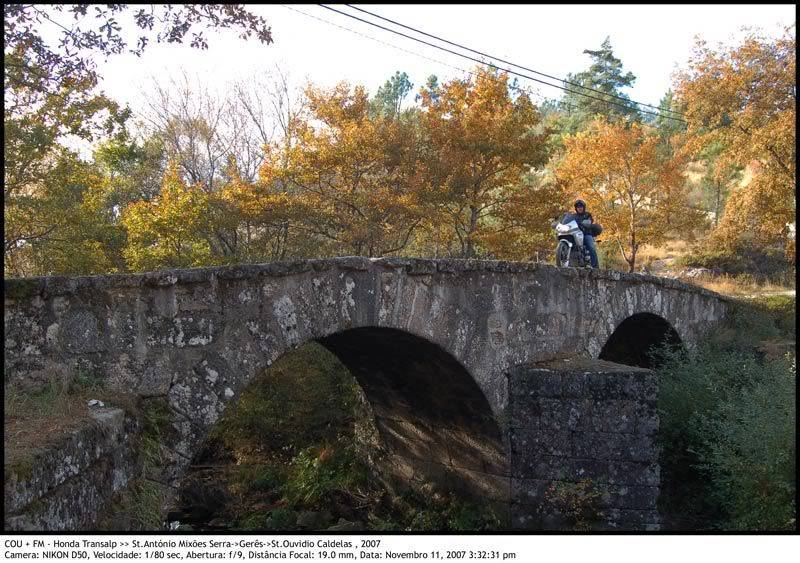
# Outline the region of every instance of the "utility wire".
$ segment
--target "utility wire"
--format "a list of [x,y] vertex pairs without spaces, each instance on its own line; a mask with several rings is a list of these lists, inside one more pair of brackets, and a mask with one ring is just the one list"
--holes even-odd
[[[394,44],[381,40],[354,30],[350,28],[330,21],[286,5],[280,4],[282,7],[316,20],[350,32],[354,34],[398,50],[453,69],[467,74],[473,76],[483,76],[495,79],[497,78],[489,72],[477,72],[468,70],[421,54],[398,46]],[[534,94],[544,101],[545,99],[540,92],[527,90],[509,83],[508,88],[527,95]]]
[[[381,29],[455,55],[508,73],[517,75],[539,83],[602,102],[629,110],[636,110],[638,109],[629,105],[624,105],[613,101],[600,98],[541,80],[522,73],[498,66],[429,42],[386,27],[351,14],[346,13],[326,5],[319,4],[319,6],[342,15]],[[637,110],[642,113],[685,123],[687,122],[682,119],[646,110]]]
[[431,38],[490,59],[522,69],[529,72],[586,90],[607,96],[613,97],[628,103],[632,103],[640,106],[649,107],[662,112],[667,112],[681,115],[681,112],[669,109],[662,109],[661,107],[628,99],[622,96],[605,92],[544,73],[482,52],[448,40],[382,16],[350,4],[344,4],[350,8],[362,12],[374,17]]
[[[335,23],[327,19],[313,15],[301,10],[286,5],[280,4],[280,6],[310,18],[327,24],[405,53],[413,55],[475,77],[480,76],[496,80],[496,76],[488,72],[469,70],[442,61],[396,45],[352,29],[352,28]],[[552,98],[546,98],[537,90],[532,90],[516,86],[511,83],[507,83],[508,88],[519,93],[529,95],[533,94],[540,99],[540,103],[549,102],[557,103],[569,110],[578,109],[578,106],[564,101],[559,101]]]

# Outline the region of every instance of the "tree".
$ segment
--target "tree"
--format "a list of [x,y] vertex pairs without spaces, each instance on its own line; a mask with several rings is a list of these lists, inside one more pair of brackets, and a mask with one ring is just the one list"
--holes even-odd
[[568,194],[584,199],[598,222],[604,226],[604,238],[616,242],[631,272],[635,271],[637,252],[643,244],[658,244],[672,232],[689,232],[701,219],[701,214],[688,205],[686,184],[682,172],[684,162],[678,157],[668,159],[660,158],[656,149],[660,138],[648,132],[647,127],[639,124],[628,125],[598,120],[587,131],[565,138],[566,156],[557,168],[557,178]]
[[[514,97],[510,94],[507,74],[488,71],[479,66],[470,78],[454,79],[440,87],[435,81],[421,91],[423,114],[421,118],[427,142],[422,158],[425,177],[425,199],[436,213],[433,222],[446,222],[451,228],[450,237],[456,241],[458,255],[468,258],[476,256],[479,247],[484,245],[486,250],[497,250],[497,244],[508,227],[511,217],[522,213],[521,208],[535,209],[541,202],[531,184],[522,183],[520,175],[546,163],[545,131],[540,128],[541,118],[527,94]],[[506,222],[489,219],[492,215],[506,218]]]
[[302,89],[291,87],[289,73],[277,64],[267,72],[255,74],[247,80],[240,81],[234,85],[234,96],[229,105],[233,114],[242,116],[236,121],[237,125],[234,130],[247,139],[241,148],[234,146],[233,152],[243,177],[252,182],[256,180],[258,172],[264,160],[264,146],[276,141],[290,149],[296,142],[296,126],[301,116],[307,108],[307,100]]
[[391,118],[397,118],[400,114],[403,101],[412,89],[413,85],[405,72],[396,71],[396,73],[379,88],[375,96],[371,102],[371,115],[375,116],[380,115]]
[[[181,43],[191,33],[190,46],[207,50],[208,44],[202,29],[239,28],[243,40],[255,35],[261,43],[272,43],[271,30],[264,18],[251,13],[242,5],[197,4],[140,6],[133,14],[133,21],[139,34],[135,48],[128,48],[118,18],[134,9],[126,4],[90,5],[86,4],[54,5],[5,4],[4,9],[4,34],[6,59],[5,90],[35,87],[41,95],[59,93],[68,83],[88,81],[96,86],[98,79],[93,55],[108,56],[125,52],[141,55],[154,38],[157,43]],[[47,23],[60,28],[62,36],[58,47],[54,48],[42,39],[40,32]]]
[[717,227],[730,191],[742,176],[742,167],[732,164],[724,159],[720,158],[725,149],[723,144],[717,141],[712,142],[703,149],[699,155],[706,167],[706,171],[701,180],[701,186],[704,206],[713,214],[713,227]]
[[48,165],[50,172],[36,184],[35,191],[19,191],[13,198],[7,199],[4,205],[5,265],[7,275],[17,276],[83,274],[122,271],[125,266],[121,253],[125,240],[124,230],[114,222],[105,200],[108,189],[107,178],[93,165],[80,161],[75,153],[62,148],[57,152],[50,152]]
[[167,267],[172,268],[202,266],[214,263],[209,236],[213,229],[213,216],[214,196],[203,190],[199,184],[187,185],[183,180],[174,162],[166,172],[160,194],[149,201],[138,201],[126,207],[122,214],[122,223],[126,229],[128,238],[124,255],[130,270],[141,271]]
[[[54,177],[65,181],[62,171],[76,170],[76,166],[63,164],[72,158],[61,145],[67,136],[75,136],[88,141],[111,137],[117,142],[125,143],[124,127],[131,112],[96,90],[99,80],[94,61],[95,56],[107,57],[127,51],[140,55],[151,40],[170,43],[180,42],[191,33],[191,46],[203,49],[208,47],[202,29],[238,28],[242,37],[256,36],[260,42],[271,43],[271,32],[264,19],[253,15],[240,5],[172,5],[141,7],[135,11],[123,4],[96,6],[85,4],[47,6],[43,5],[4,4],[4,189],[6,226],[4,230],[5,252],[29,254],[27,245],[35,243],[38,248],[48,248],[44,239],[66,240],[65,224],[60,222],[61,210],[71,214],[75,209],[57,210],[51,208],[52,203],[61,199],[53,194],[59,190],[51,184]],[[133,15],[132,25],[140,32],[136,46],[128,49],[118,18],[125,14]],[[61,29],[60,45],[54,46],[43,39],[42,30],[49,25]],[[7,257],[6,263],[20,261]]]
[[302,255],[310,255],[315,246],[307,244],[299,237],[292,237],[296,233],[291,229],[293,216],[289,195],[275,182],[258,180],[251,181],[243,177],[239,170],[235,160],[231,157],[225,173],[228,179],[219,194],[228,222],[228,230],[237,233],[237,259],[250,262],[284,259],[291,250]]
[[218,189],[222,181],[222,173],[232,149],[235,137],[241,132],[232,127],[226,127],[226,117],[233,113],[228,98],[211,91],[207,86],[198,86],[197,82],[184,73],[179,77],[171,77],[166,84],[155,82],[153,90],[147,97],[147,109],[144,115],[148,133],[159,139],[164,147],[166,158],[176,165],[184,179],[190,184],[197,184],[210,193]]
[[166,165],[164,149],[161,139],[154,137],[149,137],[140,142],[126,137],[102,141],[93,152],[94,164],[107,180],[108,188],[105,199],[105,206],[115,211],[115,216],[127,204],[140,200],[149,200],[158,195]]
[[568,74],[563,86],[570,91],[565,92],[559,104],[561,110],[566,116],[562,121],[562,131],[567,134],[573,134],[583,128],[598,116],[605,116],[609,121],[624,120],[641,120],[641,115],[622,89],[633,85],[637,78],[630,71],[624,72],[621,60],[614,56],[610,37],[606,37],[599,50],[584,50],[583,53],[590,56],[592,63],[587,70],[574,74]]
[[775,244],[789,245],[791,241],[789,226],[795,218],[796,156],[796,94],[795,71],[796,62],[795,41],[790,27],[781,37],[773,40],[750,35],[737,47],[711,49],[702,41],[697,41],[689,66],[677,75],[676,91],[685,111],[693,149],[698,152],[715,141],[725,148],[719,153],[719,165],[725,167],[749,167],[755,171],[753,179],[746,187],[732,192],[714,237],[731,248],[746,239],[761,246]]
[[676,149],[676,142],[679,143],[682,135],[686,130],[686,125],[679,117],[682,112],[682,108],[677,102],[673,91],[669,89],[662,98],[659,103],[658,110],[659,115],[654,117],[650,120],[661,140],[659,147],[659,153],[666,158],[672,158]]
[[259,183],[278,187],[290,202],[294,224],[316,240],[318,253],[340,253],[376,256],[398,252],[407,245],[420,219],[420,209],[414,181],[415,167],[413,125],[381,115],[370,117],[370,103],[365,89],[359,85],[353,88],[344,82],[329,90],[308,86],[306,93],[310,109],[297,123],[297,141],[292,147],[276,143],[268,145],[264,164],[261,169]]

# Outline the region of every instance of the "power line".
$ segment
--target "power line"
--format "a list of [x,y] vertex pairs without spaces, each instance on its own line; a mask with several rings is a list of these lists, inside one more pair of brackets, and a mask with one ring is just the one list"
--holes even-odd
[[426,32],[379,15],[350,4],[344,4],[350,8],[359,11],[401,27],[442,42],[488,58],[494,60],[555,80],[583,89],[622,100],[626,102],[655,109],[661,112],[665,111],[676,114],[681,115],[681,112],[669,109],[662,109],[661,107],[629,99],[618,95],[605,92],[550,75],[503,59],[495,56],[490,55]]
[[319,3],[319,6],[339,14],[407,38],[472,61],[481,64],[546,85],[602,102],[629,110],[636,110],[642,113],[686,123],[683,119],[645,110],[639,110],[629,105],[624,105],[613,101],[600,98],[541,80],[522,73],[518,72],[489,63],[426,41],[386,27],[381,25]]
[[[316,20],[347,31],[359,36],[393,48],[408,54],[410,54],[473,76],[483,76],[496,79],[495,76],[487,72],[478,72],[467,70],[461,67],[456,66],[398,46],[394,44],[375,38],[371,36],[354,30],[350,28],[330,21],[286,5],[281,4],[282,7]],[[529,94],[534,93],[543,100],[545,99],[540,92],[532,92],[509,83],[508,88],[524,94]]]

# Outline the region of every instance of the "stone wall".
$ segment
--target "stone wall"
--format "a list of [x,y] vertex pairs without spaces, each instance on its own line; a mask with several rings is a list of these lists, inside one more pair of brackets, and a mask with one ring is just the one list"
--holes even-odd
[[135,438],[139,430],[138,421],[119,408],[95,408],[90,412],[91,422],[69,433],[57,444],[33,455],[31,459],[14,467],[5,466],[4,485],[4,527],[5,531],[30,530],[54,531],[59,530],[92,530],[98,519],[104,515],[115,495],[123,491],[139,473]]
[[[511,451],[507,417],[510,406],[509,372],[516,366],[560,358],[597,358],[611,335],[624,320],[643,313],[660,318],[688,348],[725,316],[727,302],[717,294],[672,280],[610,271],[566,269],[539,264],[496,261],[344,258],[72,278],[58,277],[5,280],[4,383],[33,389],[54,377],[67,381],[80,374],[103,378],[108,390],[163,401],[169,410],[168,425],[162,432],[162,465],[148,477],[174,489],[219,416],[253,378],[284,353],[312,339],[323,343],[344,360],[361,384],[375,412],[382,440],[410,467],[398,465],[405,475],[434,479],[445,473],[445,482],[464,485],[490,499],[512,494],[507,452]],[[551,443],[549,456],[577,463],[580,443],[573,441],[564,453]],[[567,395],[534,406],[567,410]],[[591,439],[611,439],[614,432],[600,428]],[[622,449],[622,437],[635,434],[621,433],[606,446]],[[609,487],[609,495],[616,499],[629,493]],[[518,475],[519,479],[539,480],[539,472]],[[619,502],[614,510],[642,510]],[[631,515],[619,513],[621,523]]]
[[510,430],[512,478],[512,519],[514,528],[533,529],[569,529],[658,530],[660,521],[656,506],[660,482],[657,446],[655,440],[659,424],[656,406],[658,388],[657,375],[648,370],[601,361],[564,361],[542,365],[520,366],[510,372]]

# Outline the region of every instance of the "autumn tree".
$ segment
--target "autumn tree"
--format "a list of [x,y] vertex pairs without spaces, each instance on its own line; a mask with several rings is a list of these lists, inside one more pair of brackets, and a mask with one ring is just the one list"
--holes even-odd
[[211,264],[213,255],[209,237],[213,229],[213,195],[205,191],[199,184],[189,185],[184,182],[174,162],[166,171],[159,195],[149,201],[141,200],[128,205],[123,211],[121,220],[127,232],[127,245],[124,251],[125,260],[132,271],[140,271],[164,268],[192,267]]
[[513,238],[509,236],[518,218],[526,213],[535,214],[543,202],[533,184],[521,182],[521,175],[543,165],[547,158],[545,143],[546,133],[541,126],[540,116],[527,94],[511,95],[507,73],[492,72],[478,66],[469,78],[454,79],[440,86],[435,80],[421,91],[422,123],[426,141],[422,157],[425,174],[425,197],[435,214],[435,222],[450,225],[450,238],[456,243],[456,255],[467,258],[476,256],[479,250],[504,253]]
[[420,218],[420,206],[414,187],[415,164],[414,145],[403,122],[383,115],[371,116],[369,96],[363,87],[341,83],[329,91],[309,85],[306,92],[310,109],[297,124],[297,141],[292,147],[274,143],[268,146],[264,164],[261,169],[259,183],[276,186],[290,199],[296,226],[318,242],[317,252],[374,256],[398,252],[407,245]]
[[266,180],[249,180],[240,172],[235,159],[231,157],[225,171],[226,181],[218,195],[228,221],[227,230],[236,234],[237,261],[256,262],[284,259],[291,253],[296,256],[311,256],[316,248],[312,241],[308,241],[291,227],[294,216],[291,197],[280,184]]
[[[54,269],[37,270],[29,264],[22,269],[20,255],[39,256],[41,249],[52,248],[73,236],[60,218],[81,216],[76,208],[52,209],[52,202],[77,202],[74,191],[68,192],[66,186],[86,186],[85,177],[72,154],[62,146],[68,136],[90,141],[103,138],[124,139],[124,127],[131,113],[98,90],[99,78],[95,62],[96,57],[107,57],[126,52],[141,54],[150,42],[180,43],[190,37],[192,47],[207,48],[207,42],[202,30],[224,28],[238,29],[242,37],[255,37],[266,44],[272,42],[270,29],[263,18],[254,15],[240,5],[153,5],[134,8],[125,4],[105,5],[74,4],[68,5],[5,4],[4,10],[4,234],[6,265],[17,265],[6,272],[10,275],[52,273]],[[129,47],[122,30],[138,29],[137,44]],[[61,35],[57,46],[44,39],[47,28]],[[56,265],[59,260],[45,260],[36,263]],[[122,22],[126,14],[132,17],[131,22]],[[75,172],[75,178],[63,176]],[[39,250],[26,248],[35,244]]]
[[715,234],[720,244],[732,247],[747,240],[758,245],[790,244],[789,225],[795,220],[796,156],[796,74],[796,50],[792,29],[788,28],[780,38],[769,39],[750,34],[736,47],[712,49],[701,41],[697,43],[687,68],[678,73],[676,89],[679,98],[684,105],[689,134],[697,153],[714,142],[725,148],[718,155],[720,168],[749,167],[754,171],[753,179],[746,187],[732,191]]
[[125,230],[113,220],[113,210],[105,203],[109,188],[107,177],[92,164],[81,161],[75,153],[62,148],[50,154],[49,173],[37,183],[35,191],[22,190],[4,204],[5,268],[7,275],[21,276],[83,274],[121,271],[126,268],[121,254],[125,241]]
[[673,232],[687,232],[701,220],[701,213],[688,205],[687,189],[683,171],[684,162],[679,158],[660,158],[657,149],[659,138],[644,125],[615,123],[598,120],[587,131],[565,138],[566,156],[557,168],[557,177],[568,194],[585,199],[596,220],[605,227],[603,237],[616,243],[631,273],[635,270],[637,254],[643,244],[657,245]]

